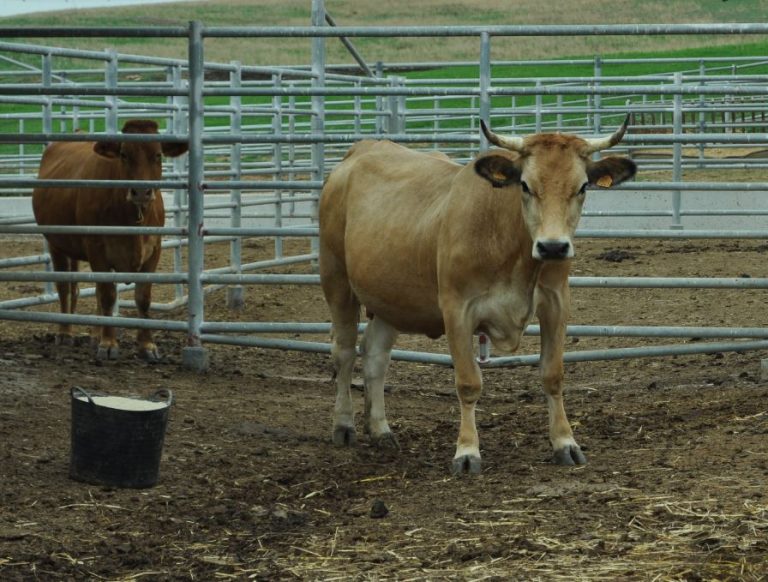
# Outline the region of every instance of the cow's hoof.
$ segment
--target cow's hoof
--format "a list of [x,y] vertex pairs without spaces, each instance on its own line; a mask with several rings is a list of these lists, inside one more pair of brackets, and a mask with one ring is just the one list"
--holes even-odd
[[554,452],[553,461],[555,464],[564,466],[585,465],[587,461],[585,456],[578,445],[574,444],[562,448]]
[[393,433],[388,432],[372,438],[372,442],[374,446],[381,450],[391,452],[396,452],[400,450],[400,446],[396,438]]
[[332,440],[334,444],[341,447],[346,446],[351,446],[356,444],[357,438],[355,430],[353,427],[339,426],[334,429]]
[[139,349],[138,354],[139,358],[149,363],[157,363],[161,360],[158,348],[155,346],[151,346],[153,347],[141,348]]
[[97,360],[114,360],[118,359],[119,355],[119,350],[118,346],[102,346],[100,345],[97,350],[96,356]]
[[460,476],[464,474],[479,474],[481,471],[481,461],[480,457],[465,455],[454,459],[453,458],[452,467],[452,474],[455,476]]

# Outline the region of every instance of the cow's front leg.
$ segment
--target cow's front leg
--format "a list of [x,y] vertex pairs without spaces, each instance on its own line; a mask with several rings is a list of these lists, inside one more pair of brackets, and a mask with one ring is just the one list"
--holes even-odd
[[374,444],[382,448],[398,450],[399,446],[387,422],[385,411],[384,386],[385,377],[390,361],[391,350],[398,335],[397,330],[379,318],[375,317],[369,322],[364,335],[363,348],[363,362],[365,393],[365,430],[369,433]]
[[[99,330],[99,334],[97,352],[96,356],[98,360],[117,359],[119,354],[118,343],[116,337],[116,329],[111,326],[102,326]],[[116,291],[116,287],[114,283],[96,283],[96,291],[99,314],[103,316],[112,316],[117,295]]]
[[448,313],[444,310],[446,333],[454,367],[456,388],[459,401],[461,418],[456,450],[452,465],[452,471],[455,476],[465,473],[478,474],[481,470],[481,459],[479,447],[479,438],[476,426],[475,409],[482,390],[482,377],[474,356],[473,345],[473,326],[467,321],[465,313]]
[[[563,357],[567,320],[570,303],[567,275],[559,278],[564,284],[554,284],[548,287],[542,286],[537,290],[539,299],[537,313],[540,321],[541,337],[541,355],[540,366],[544,391],[547,396],[550,440],[554,451],[554,463],[561,465],[584,465],[587,461],[575,439],[564,408],[563,391],[563,382],[564,374]],[[546,281],[544,274],[541,278]]]
[[[76,311],[76,307],[78,292],[78,284],[75,280],[70,282],[56,282],[56,286],[60,307],[61,314],[74,314]],[[77,272],[78,268],[78,262],[51,248],[50,253],[53,266],[55,271],[60,272]],[[57,345],[74,345],[72,325],[68,323],[61,323],[59,327],[55,340]]]
[[[143,359],[149,362],[157,362],[161,359],[158,347],[154,341],[152,330],[143,328],[139,328],[137,332],[138,356]],[[145,319],[149,319],[152,295],[152,283],[136,283],[134,297],[139,317]],[[150,256],[138,270],[138,272],[145,273],[154,273],[159,263],[161,255],[161,246],[159,236],[155,241],[156,245],[153,252]],[[131,268],[135,268],[134,264]]]
[[[158,362],[160,359],[159,350],[153,339],[152,331],[150,329],[140,328],[137,333],[138,353],[139,357],[150,362]],[[139,317],[145,319],[150,319],[149,311],[151,303],[151,283],[136,283],[135,288],[135,302]]]

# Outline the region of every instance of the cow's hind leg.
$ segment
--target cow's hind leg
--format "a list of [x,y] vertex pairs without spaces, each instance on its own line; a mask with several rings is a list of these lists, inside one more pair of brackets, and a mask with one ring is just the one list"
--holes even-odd
[[344,320],[334,317],[332,355],[335,372],[337,389],[333,420],[333,443],[339,446],[346,446],[356,444],[356,433],[354,423],[354,412],[351,394],[351,382],[356,352],[356,346],[358,317],[348,317],[352,314],[345,314]]
[[385,413],[384,386],[385,375],[390,362],[391,351],[398,334],[397,330],[379,318],[375,317],[369,323],[364,334],[363,351],[363,362],[365,389],[365,429],[370,435],[374,443],[382,448],[391,449],[399,449],[398,444],[388,424]]
[[[71,314],[75,313],[77,303],[78,291],[78,283],[74,281],[70,282],[56,282],[56,286],[60,307],[61,314]],[[54,270],[58,272],[78,272],[78,262],[59,252],[51,247],[50,254]],[[72,325],[68,323],[61,323],[58,328],[58,332],[55,339],[57,345],[73,345],[73,336]]]
[[[348,446],[356,443],[356,433],[354,423],[354,412],[351,394],[351,381],[356,354],[357,330],[359,321],[360,305],[353,293],[345,277],[341,276],[323,278],[323,289],[331,314],[333,339],[331,351],[337,390],[333,418],[333,443],[339,446]],[[321,271],[325,264],[321,259]]]

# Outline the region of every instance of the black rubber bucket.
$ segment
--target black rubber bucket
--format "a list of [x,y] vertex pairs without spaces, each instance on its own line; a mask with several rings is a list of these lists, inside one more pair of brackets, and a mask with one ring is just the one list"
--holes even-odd
[[88,483],[123,488],[149,488],[157,483],[165,433],[173,396],[171,390],[159,390],[146,399],[118,397],[101,394],[90,394],[80,387],[73,387],[71,391],[71,441],[70,478]]

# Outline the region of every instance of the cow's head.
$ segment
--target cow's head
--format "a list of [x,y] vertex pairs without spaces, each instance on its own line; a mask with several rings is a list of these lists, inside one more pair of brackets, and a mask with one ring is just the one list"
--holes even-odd
[[561,260],[574,256],[573,236],[578,223],[588,187],[609,188],[633,177],[636,172],[636,164],[627,158],[612,156],[596,161],[591,161],[591,154],[611,147],[620,142],[627,128],[630,115],[612,136],[597,138],[585,138],[563,134],[538,134],[525,137],[506,137],[495,134],[481,121],[482,130],[490,143],[519,154],[517,158],[496,154],[492,151],[478,158],[475,163],[475,172],[497,188],[512,187],[521,189],[522,213],[533,242],[532,255],[537,260]]
[[[163,156],[174,157],[181,155],[188,150],[188,143],[130,142],[96,142],[93,149],[98,154],[120,164],[120,179],[131,180],[155,181],[162,179],[162,162]],[[122,132],[128,134],[158,134],[158,126],[156,122],[151,120],[129,120],[123,125]],[[155,190],[151,188],[128,188],[127,193],[127,201],[135,204],[141,208],[146,208],[155,198]]]

